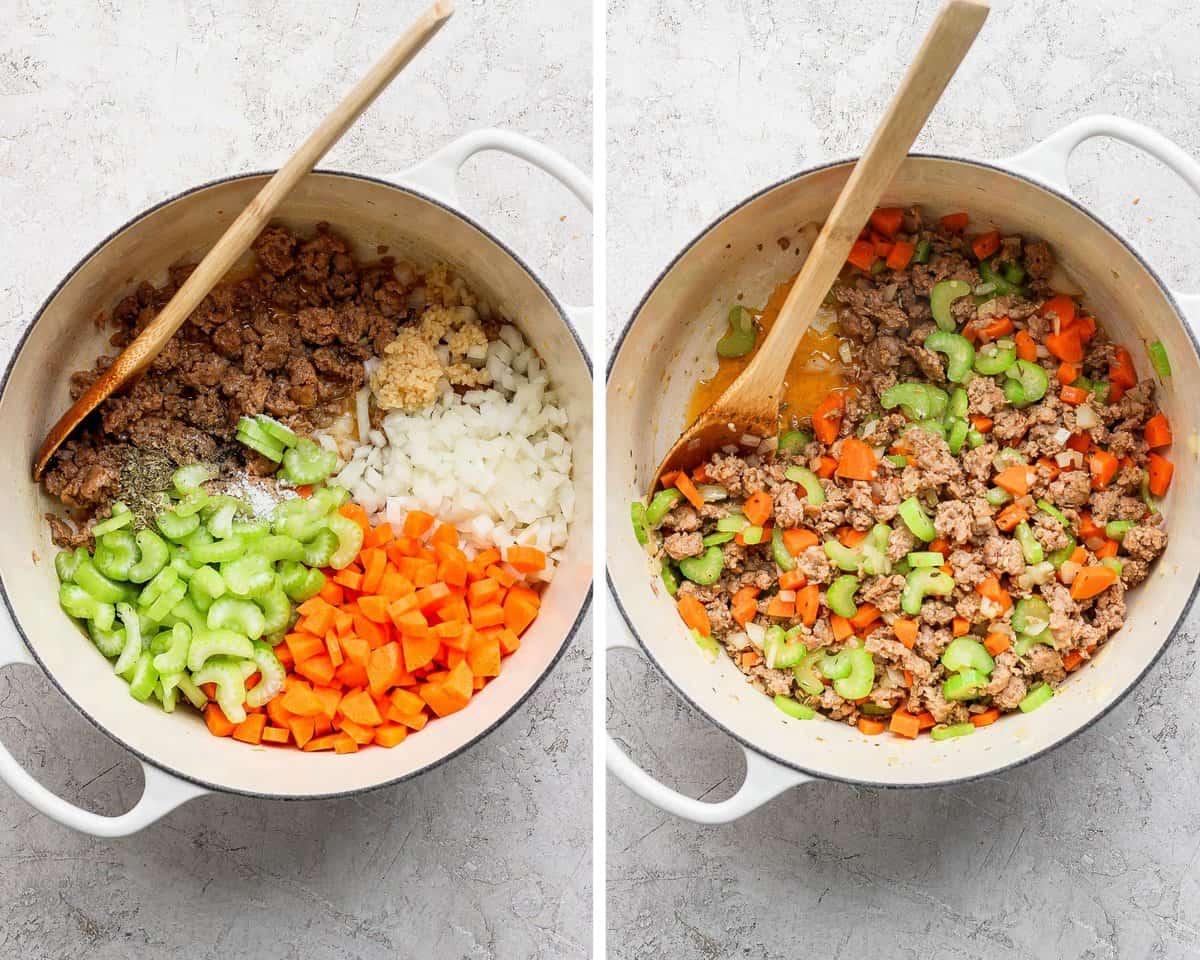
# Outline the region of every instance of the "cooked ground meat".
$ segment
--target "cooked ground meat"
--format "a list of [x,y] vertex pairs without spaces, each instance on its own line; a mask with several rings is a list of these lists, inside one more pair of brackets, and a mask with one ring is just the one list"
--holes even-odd
[[[389,258],[368,264],[353,259],[347,242],[322,224],[306,239],[282,227],[268,227],[253,244],[258,261],[252,273],[217,285],[157,357],[150,370],[125,394],[108,399],[61,448],[44,475],[45,490],[86,519],[122,492],[119,473],[132,447],[159,452],[178,464],[204,461],[269,473],[274,466],[233,441],[238,417],[266,412],[301,433],[325,425],[344,410],[364,379],[363,361],[394,340],[408,321],[430,308],[469,309],[470,294],[440,266],[422,274]],[[124,348],[164,307],[194,267],[175,267],[161,288],[142,283],[114,308],[108,320],[113,347]],[[72,398],[77,398],[115,358],[104,354],[92,368],[72,375]],[[56,529],[55,542],[69,542],[60,525]]]
[[[679,586],[705,603],[713,632],[760,691],[793,696],[835,719],[849,722],[900,706],[940,723],[960,723],[989,708],[1012,712],[1036,683],[1061,684],[1125,623],[1125,591],[1143,580],[1168,543],[1161,513],[1149,513],[1140,489],[1149,454],[1141,429],[1156,409],[1150,380],[1124,390],[1111,401],[1086,399],[1093,421],[1081,429],[1078,408],[1059,397],[1059,363],[1045,337],[1060,330],[1044,303],[1055,294],[1046,283],[1055,261],[1044,242],[1002,237],[993,267],[1023,266],[1029,284],[980,303],[972,295],[953,301],[952,317],[981,347],[996,319],[1008,318],[1004,338],[1027,332],[1039,349],[1021,370],[1023,381],[977,370],[961,385],[948,382],[946,356],[923,345],[934,329],[928,297],[936,283],[953,278],[977,288],[983,277],[964,236],[929,227],[917,207],[905,213],[899,241],[930,244],[929,262],[870,274],[857,272],[834,288],[841,334],[848,340],[858,382],[846,398],[835,430],[773,460],[720,452],[705,465],[701,482],[723,486],[728,495],[717,510],[676,507],[662,524],[661,556],[677,558],[699,554],[718,517],[737,516],[748,497],[770,497],[769,525],[781,535],[746,544],[742,536],[723,545],[725,572],[714,587]],[[875,667],[869,691],[836,680],[816,697],[805,693],[786,671],[764,666],[773,627],[795,628],[807,651],[865,649]],[[953,674],[941,659],[951,644],[984,646],[997,651],[983,685],[959,701],[947,697],[944,685]],[[1118,355],[1115,345],[1090,320],[1078,332],[1085,354],[1079,367],[1091,381],[1104,381]],[[888,454],[870,475],[837,475],[852,437]],[[846,575],[855,578],[853,620],[835,616],[828,606],[830,584]],[[1098,594],[1072,591],[1080,567],[1110,580]],[[1115,476],[1097,477],[1092,449],[1105,449],[1120,462]],[[883,393],[902,383],[915,385],[914,399],[883,407]],[[821,497],[814,504],[806,492],[818,478],[783,477],[790,467],[820,472]],[[907,527],[904,500],[914,500],[930,523]],[[1119,543],[1101,535],[1112,519],[1133,522]],[[732,596],[749,587],[755,600],[732,617]],[[1003,469],[1022,462],[1029,469],[998,482]],[[1040,396],[1022,397],[1013,388],[1034,389],[1044,375]],[[1121,570],[1115,576],[1100,560],[1115,554]],[[811,429],[808,418],[796,418],[795,427]],[[913,585],[931,579],[923,597]]]

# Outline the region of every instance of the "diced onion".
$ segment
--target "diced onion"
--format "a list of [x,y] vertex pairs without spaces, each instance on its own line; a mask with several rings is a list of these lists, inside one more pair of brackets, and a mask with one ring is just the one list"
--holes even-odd
[[1100,421],[1095,411],[1090,405],[1085,403],[1076,408],[1076,421],[1079,427],[1084,430],[1089,430],[1099,425]]
[[547,582],[552,576],[575,514],[575,492],[571,476],[573,455],[567,435],[568,417],[551,388],[543,364],[515,327],[506,324],[488,347],[488,362],[497,372],[489,389],[472,389],[461,395],[448,388],[431,405],[413,414],[393,410],[384,417],[381,431],[370,428],[368,387],[355,396],[355,415],[317,435],[322,445],[335,445],[348,462],[330,482],[345,487],[377,523],[385,518],[397,527],[410,510],[423,510],[458,528],[468,553],[493,547],[504,551],[514,545],[537,547],[547,555],[546,568],[531,576]]

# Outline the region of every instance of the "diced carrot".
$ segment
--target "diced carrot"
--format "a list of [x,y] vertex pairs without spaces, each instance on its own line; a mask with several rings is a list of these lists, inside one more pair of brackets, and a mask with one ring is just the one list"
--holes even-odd
[[1058,333],[1047,333],[1043,340],[1049,352],[1059,360],[1072,363],[1080,363],[1083,359],[1083,353],[1082,344],[1078,332],[1073,329]]
[[985,434],[990,432],[993,428],[994,422],[992,418],[981,415],[973,415],[969,418],[973,428],[980,433]]
[[1011,608],[1012,602],[1010,594],[1000,586],[998,578],[993,575],[988,577],[977,585],[976,590],[980,595],[998,605],[1003,612]]
[[764,526],[771,515],[773,508],[773,501],[770,495],[763,491],[758,491],[747,498],[743,506],[742,511],[751,524],[758,526]]
[[1092,442],[1090,436],[1086,433],[1081,432],[1071,435],[1068,439],[1065,444],[1067,448],[1081,453],[1086,453],[1091,447]]
[[1094,551],[1097,558],[1102,559],[1118,556],[1119,544],[1116,539],[1106,538],[1104,542]]
[[918,718],[903,708],[898,708],[892,713],[889,724],[889,732],[911,739],[915,739],[921,733]]
[[357,740],[345,733],[339,733],[331,736],[332,745],[335,753],[340,754],[353,753],[358,751],[358,744]]
[[886,264],[890,269],[899,271],[907,268],[915,252],[915,248],[913,244],[907,241],[896,241],[891,251],[886,258]]
[[473,581],[468,588],[467,594],[469,603],[472,607],[485,604],[496,598],[500,591],[500,584],[490,577]]
[[251,713],[231,731],[233,738],[242,742],[254,745],[261,744],[267,718],[265,714],[257,713]]
[[1083,388],[1067,385],[1063,385],[1060,390],[1060,399],[1066,404],[1074,406],[1079,406],[1086,402],[1089,395],[1089,391]]
[[1005,507],[997,516],[995,520],[996,525],[1001,531],[1010,532],[1016,528],[1019,523],[1029,518],[1028,510],[1020,503],[1014,502]]
[[1000,709],[992,707],[982,712],[971,716],[970,721],[975,727],[984,727],[993,724],[1000,718]]
[[867,532],[848,527],[838,528],[837,535],[839,542],[852,549],[866,539]]
[[364,530],[369,527],[369,518],[364,508],[356,503],[351,502],[345,504],[338,508],[338,512],[343,516],[352,520]]
[[900,642],[909,649],[913,648],[915,644],[919,629],[916,620],[907,618],[897,618],[892,624],[893,631]]
[[538,608],[521,592],[510,591],[503,604],[504,625],[518,635],[522,634],[537,616]]
[[370,621],[381,624],[390,622],[389,609],[389,603],[386,597],[371,594],[367,594],[358,598],[357,604],[360,611]]
[[807,578],[803,572],[797,569],[785,572],[780,575],[779,584],[781,590],[796,590],[805,585]]
[[855,242],[847,259],[848,263],[864,272],[869,272],[876,258],[876,251],[873,243],[859,240]]
[[401,642],[403,652],[404,666],[407,672],[412,673],[432,662],[441,647],[441,643],[438,637],[431,634],[423,637],[413,637],[403,634]]
[[1109,379],[1114,386],[1118,385],[1125,389],[1134,387],[1138,381],[1136,370],[1129,351],[1121,346],[1117,346],[1114,351],[1114,360],[1109,366]]
[[679,597],[675,604],[679,611],[679,616],[683,618],[683,622],[691,629],[700,632],[701,636],[707,637],[714,631],[708,620],[708,611],[704,609],[704,605],[693,596],[689,595]]
[[207,728],[214,736],[227,737],[233,734],[236,725],[229,721],[219,706],[214,702],[209,702],[204,709],[204,718]]
[[985,342],[990,342],[1013,332],[1013,324],[1011,320],[1008,316],[1001,316],[991,319],[980,331],[980,339]]
[[388,559],[385,551],[377,548],[373,548],[368,550],[364,550],[360,555],[363,561],[364,573],[361,588],[365,593],[375,593],[379,588],[387,565]]
[[837,467],[837,461],[831,457],[823,454],[818,460],[818,466],[815,472],[820,479],[827,479],[833,476]]
[[950,544],[944,537],[937,537],[930,543],[928,548],[930,552],[941,553],[944,555],[948,553],[950,549]]
[[999,250],[1001,239],[999,230],[992,230],[978,236],[972,241],[972,250],[978,260],[984,260]]
[[334,606],[340,606],[344,598],[342,587],[331,579],[327,578],[318,595],[321,599]]
[[513,546],[508,548],[505,558],[509,564],[522,573],[538,572],[545,569],[546,561],[545,553],[537,548],[525,546]]
[[863,734],[869,736],[875,736],[883,733],[886,728],[884,723],[878,720],[869,718],[864,716],[859,718],[856,725],[858,730]]
[[321,715],[332,720],[337,710],[342,696],[341,691],[334,686],[314,685],[313,694],[321,705]]
[[969,221],[968,213],[963,212],[959,212],[943,216],[939,219],[939,223],[943,230],[952,233],[962,233],[967,228]]
[[[1061,362],[1058,367],[1056,373],[1056,378],[1061,385],[1068,386],[1076,381],[1079,375],[1079,368],[1074,364],[1065,362]],[[1086,390],[1084,399],[1086,399]]]
[[387,748],[392,748],[403,742],[407,734],[407,729],[404,725],[392,723],[385,723],[374,729],[374,743]]
[[783,544],[788,553],[794,557],[811,547],[819,544],[819,539],[813,531],[801,528],[792,528],[784,531],[782,535]]
[[830,615],[830,623],[834,639],[840,642],[853,635],[854,629],[849,620],[839,615]]
[[501,651],[498,635],[486,636],[482,634],[477,634],[474,641],[468,649],[466,655],[467,664],[475,678],[499,676],[501,668]]
[[[411,673],[413,668],[408,666],[407,653],[407,638],[405,639],[405,660],[401,662],[401,645],[394,641],[372,650],[367,667],[368,685],[372,695],[380,695],[396,682],[399,676],[406,670]],[[439,641],[435,638],[426,638],[431,646]]]
[[431,529],[435,522],[435,517],[423,511],[413,510],[406,514],[402,530],[405,537],[420,538]]
[[1011,639],[1005,634],[998,632],[993,632],[987,636],[984,643],[984,647],[993,657],[1006,650],[1011,647]]
[[1029,362],[1036,362],[1037,354],[1036,343],[1026,330],[1018,330],[1014,337],[1014,341],[1018,357]]
[[487,567],[486,572],[489,578],[496,580],[503,588],[510,588],[519,581],[519,575],[509,567],[494,564]]
[[740,665],[744,669],[749,669],[760,664],[763,661],[761,655],[755,651],[751,650],[742,653],[739,658]]
[[702,496],[689,476],[684,471],[679,471],[676,476],[674,485],[676,489],[680,490],[691,505],[698,510],[703,507],[704,501]]
[[854,617],[850,618],[850,624],[857,631],[861,631],[872,624],[881,617],[881,610],[874,604],[868,602],[860,604]]
[[1084,658],[1082,653],[1078,649],[1069,651],[1063,658],[1063,668],[1069,672],[1072,672],[1082,665]]
[[291,739],[291,733],[289,729],[275,726],[266,726],[262,732],[261,738],[262,742],[284,745],[288,744]]
[[870,216],[869,221],[871,227],[889,239],[894,238],[899,231],[903,223],[903,211],[900,207],[877,208]]
[[310,633],[293,632],[285,635],[284,641],[295,662],[302,662],[325,651],[325,646],[322,638]]
[[333,581],[340,586],[353,590],[360,590],[362,583],[362,574],[351,568],[347,567],[336,572],[333,577]]
[[1156,496],[1164,496],[1169,488],[1173,473],[1173,464],[1157,453],[1152,451],[1148,454],[1149,491]]
[[926,711],[915,715],[918,725],[919,730],[923,731],[931,728],[936,725],[936,720],[930,712]]
[[1031,486],[1036,477],[1033,470],[1028,466],[1021,463],[1007,468],[999,472],[994,479],[994,483],[1015,497],[1021,497],[1028,493]]
[[368,693],[362,690],[355,690],[344,695],[340,700],[339,709],[343,716],[356,723],[366,726],[374,726],[384,721],[375,703]]
[[[835,391],[827,395],[820,403],[812,415],[812,421],[814,432],[818,440],[827,445],[831,444],[837,438],[844,412],[845,402],[844,393]],[[836,469],[836,460],[833,467]]]
[[303,749],[306,744],[313,738],[315,730],[315,724],[312,717],[293,717],[289,722],[288,727],[296,743],[297,747]]
[[795,604],[796,614],[805,626],[811,627],[815,623],[818,613],[820,600],[819,589],[816,584],[809,584],[797,591]]
[[871,446],[856,437],[847,437],[842,442],[841,453],[836,474],[839,477],[852,480],[869,481],[875,478],[877,470],[877,460]]
[[1069,328],[1075,319],[1076,307],[1074,300],[1065,294],[1059,294],[1045,302],[1039,309],[1039,315],[1052,319],[1057,318],[1059,331]]
[[291,713],[300,717],[311,717],[323,712],[322,703],[313,692],[312,687],[306,683],[299,682],[291,684],[282,695],[282,706]]
[[1118,578],[1117,573],[1110,567],[1103,565],[1083,566],[1077,573],[1070,587],[1070,596],[1074,599],[1088,599],[1096,596],[1115,583]]
[[964,617],[957,616],[952,619],[952,636],[955,637],[965,636],[970,630],[970,623],[968,619]]
[[1170,426],[1165,414],[1160,411],[1146,421],[1144,428],[1144,438],[1149,448],[1155,449],[1171,445],[1173,438]]
[[327,684],[333,679],[335,668],[327,652],[296,663],[294,672],[310,680],[315,684]]
[[1110,453],[1097,447],[1088,455],[1087,460],[1091,481],[1093,488],[1102,490],[1106,488],[1116,475],[1119,468],[1119,461]]
[[793,618],[795,615],[795,606],[794,602],[788,602],[781,600],[776,596],[769,598],[766,615],[770,617],[779,618]]
[[356,745],[365,745],[374,741],[374,728],[360,724],[350,719],[343,717],[336,724],[342,733],[350,737]]
[[431,536],[430,541],[435,547],[440,546],[453,548],[457,548],[460,543],[460,536],[458,531],[452,524],[444,523],[439,525]]

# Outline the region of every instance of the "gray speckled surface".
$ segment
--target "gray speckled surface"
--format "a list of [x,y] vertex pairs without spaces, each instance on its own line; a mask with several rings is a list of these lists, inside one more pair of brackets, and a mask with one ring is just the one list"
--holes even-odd
[[[115,843],[84,838],[52,823],[0,787],[0,955],[9,958],[133,957],[390,958],[416,952],[435,958],[577,958],[590,953],[590,736],[588,703],[590,632],[585,626],[551,678],[486,741],[417,781],[344,802],[286,804],[222,797],[198,799],[137,836]],[[0,348],[6,356],[21,328],[65,272],[99,239],[142,209],[188,186],[233,172],[276,166],[421,5],[298,0],[280,5],[244,0],[15,1],[0,11],[0,254]],[[383,176],[402,170],[462,131],[495,124],[536,136],[588,169],[591,143],[590,9],[587,1],[463,0],[453,21],[326,160],[324,165]],[[69,798],[104,814],[127,810],[141,790],[139,769],[117,747],[82,720],[32,667],[0,670],[0,737],[40,780]],[[590,218],[566,192],[516,161],[491,155],[472,160],[463,173],[466,207],[525,257],[567,302],[587,302],[590,289]]]
[[[609,953],[611,957],[781,958],[802,955],[938,960],[954,958],[1182,958],[1200,955],[1200,810],[1191,787],[1200,772],[1195,665],[1196,613],[1137,691],[1100,723],[1044,759],[971,785],[929,791],[883,792],[825,783],[801,786],[733,825],[703,828],[662,814],[609,778]],[[609,343],[663,265],[708,221],[757,188],[809,165],[859,150],[934,11],[936,3],[710,2],[612,0],[609,4]],[[1129,4],[1109,0],[1000,3],[917,147],[996,159],[1018,152],[1083,113],[1111,112],[1149,123],[1200,157],[1194,105],[1200,98],[1200,64],[1193,53],[1200,15],[1184,0]],[[634,654],[609,656],[609,726],[636,758],[667,783],[692,795],[720,800],[742,781],[740,750],[679,700],[665,681]],[[1077,151],[1069,168],[1077,195],[1141,247],[1168,283],[1200,290],[1195,226],[1200,203],[1173,174],[1124,145],[1094,140]]]

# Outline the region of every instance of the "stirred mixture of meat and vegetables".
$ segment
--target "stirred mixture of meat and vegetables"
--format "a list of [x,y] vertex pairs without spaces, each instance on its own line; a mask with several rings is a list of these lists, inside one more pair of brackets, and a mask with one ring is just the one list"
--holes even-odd
[[[834,291],[848,381],[781,434],[776,453],[723,451],[692,473],[670,476],[648,505],[632,504],[634,532],[661,562],[662,579],[697,642],[714,653],[722,646],[751,682],[797,719],[823,713],[872,734],[960,736],[1018,709],[1027,713],[1048,701],[1065,677],[1085,664],[1125,621],[1125,592],[1144,580],[1168,541],[1156,500],[1168,490],[1173,466],[1161,453],[1171,442],[1170,424],[1154,404],[1154,380],[1139,378],[1128,349],[1111,341],[1077,297],[1053,289],[1054,260],[1047,244],[997,232],[970,234],[967,214],[952,214],[929,224],[918,207],[876,210]],[[757,346],[756,317],[736,306],[717,352],[724,357],[746,355]],[[1148,354],[1158,377],[1171,375],[1163,346],[1153,343]]]

